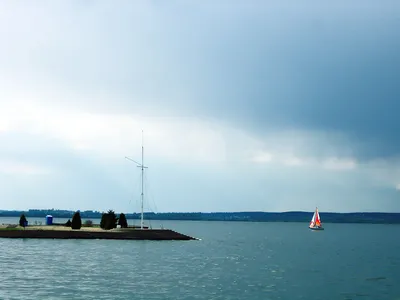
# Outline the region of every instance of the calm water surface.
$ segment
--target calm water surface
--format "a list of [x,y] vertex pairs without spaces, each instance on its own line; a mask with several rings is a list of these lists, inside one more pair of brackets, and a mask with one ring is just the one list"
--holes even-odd
[[[308,223],[262,223],[163,221],[164,226],[203,239],[199,241],[115,241],[93,240],[22,240],[0,239],[0,299],[309,299],[400,299],[400,240],[400,226],[392,225],[346,224],[326,224],[323,232],[308,231]],[[159,226],[156,220],[152,226]]]

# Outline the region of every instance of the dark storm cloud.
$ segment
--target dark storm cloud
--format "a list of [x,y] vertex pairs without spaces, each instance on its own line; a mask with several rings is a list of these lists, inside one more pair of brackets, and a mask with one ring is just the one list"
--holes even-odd
[[[399,110],[400,86],[400,39],[398,34],[400,5],[397,1],[356,1],[350,3],[346,1],[324,2],[311,0],[299,3],[292,1],[215,2],[205,1],[198,4],[180,2],[139,4],[127,1],[111,7],[107,2],[93,2],[88,5],[72,4],[49,7],[50,15],[37,8],[25,20],[15,24],[17,34],[8,36],[9,42],[2,51],[5,68],[19,78],[30,77],[24,83],[25,88],[38,89],[35,80],[52,80],[55,85],[47,84],[44,88],[53,92],[52,102],[60,97],[59,83],[80,97],[69,96],[67,104],[91,111],[113,113],[135,113],[213,118],[261,135],[269,131],[294,129],[346,134],[355,154],[360,160],[397,155],[400,151],[400,140],[397,136],[400,126],[397,116]],[[32,26],[38,30],[31,36]],[[45,39],[40,33],[44,29]]]

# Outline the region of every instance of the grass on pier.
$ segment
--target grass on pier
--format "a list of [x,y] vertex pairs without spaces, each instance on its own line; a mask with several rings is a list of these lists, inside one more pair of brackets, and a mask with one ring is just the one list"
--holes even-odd
[[105,230],[99,227],[101,226],[97,225],[94,225],[89,227],[83,226],[79,229],[72,229],[71,227],[67,227],[62,225],[30,225],[24,228],[18,225],[12,224],[2,224],[4,225],[0,225],[0,230],[39,230],[54,231],[52,230],[61,231],[83,231],[98,232],[115,231],[119,231],[134,230],[134,228],[123,229],[117,228],[109,230]]

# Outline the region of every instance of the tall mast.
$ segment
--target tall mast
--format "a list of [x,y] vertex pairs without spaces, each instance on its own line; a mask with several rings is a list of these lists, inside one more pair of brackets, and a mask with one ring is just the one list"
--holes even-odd
[[141,165],[142,177],[141,188],[142,186],[141,197],[141,229],[143,229],[143,206],[144,194],[143,190],[144,184],[143,180],[144,170],[144,154],[143,137],[143,129],[142,131],[142,161]]
[[148,167],[144,166],[144,155],[143,136],[143,129],[142,131],[142,158],[141,163],[139,163],[136,161],[126,156],[125,158],[137,164],[138,165],[136,166],[141,168],[142,175],[141,173],[141,229],[143,229],[144,225],[144,211],[143,213],[144,201],[144,169]]

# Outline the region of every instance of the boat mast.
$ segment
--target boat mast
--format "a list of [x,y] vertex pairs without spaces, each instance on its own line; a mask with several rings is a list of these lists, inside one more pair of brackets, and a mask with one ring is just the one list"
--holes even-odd
[[143,129],[142,131],[142,158],[141,163],[139,163],[136,161],[126,156],[125,158],[137,164],[138,165],[136,166],[141,168],[142,175],[141,173],[141,227],[139,228],[143,229],[144,225],[144,211],[143,213],[144,201],[144,169],[148,167],[144,166],[144,155],[143,136]]

